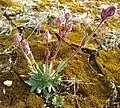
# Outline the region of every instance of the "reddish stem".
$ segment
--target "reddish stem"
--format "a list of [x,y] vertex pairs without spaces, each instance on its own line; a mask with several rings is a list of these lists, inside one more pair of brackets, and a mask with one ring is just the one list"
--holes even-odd
[[[86,36],[88,35],[84,36],[79,46],[75,52],[68,58],[62,66],[61,68],[65,66],[77,53],[81,50],[82,46],[84,46],[84,45],[86,41],[88,36]],[[101,20],[101,22],[99,24],[91,34],[90,36],[89,34],[89,38],[93,36],[94,34],[99,28],[103,22],[105,20]],[[58,72],[57,71],[59,70],[56,70],[55,74],[52,75],[56,75]]]
[[46,69],[45,76],[48,72],[48,59],[49,55],[48,52],[49,54],[48,44],[48,40],[46,38],[46,55],[45,53],[46,59],[46,64],[45,62],[46,66]]

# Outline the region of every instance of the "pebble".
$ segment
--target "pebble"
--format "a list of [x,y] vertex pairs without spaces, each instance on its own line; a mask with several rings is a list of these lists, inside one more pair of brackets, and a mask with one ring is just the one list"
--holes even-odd
[[120,88],[120,86],[116,86],[119,88]]
[[12,86],[12,81],[11,80],[7,80],[3,82],[3,84],[9,87]]
[[5,87],[3,90],[3,94],[6,94]]

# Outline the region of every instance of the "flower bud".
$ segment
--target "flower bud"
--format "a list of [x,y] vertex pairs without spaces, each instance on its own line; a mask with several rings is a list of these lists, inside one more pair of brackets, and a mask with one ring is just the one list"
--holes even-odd
[[61,25],[62,21],[60,17],[58,17],[56,21],[56,25],[59,27]]
[[21,42],[22,38],[18,33],[14,38],[14,41],[17,43]]
[[45,52],[45,55],[48,59],[50,55],[50,52],[48,48],[47,48]]
[[72,24],[67,24],[65,28],[67,32],[71,32],[72,30]]
[[31,51],[29,45],[26,40],[22,40],[21,44],[22,48],[24,48],[25,51],[27,55],[31,53]]
[[44,34],[44,38],[47,40],[49,40],[53,37],[52,36],[49,32],[50,31],[46,31]]
[[68,34],[67,34],[66,30],[62,30],[61,32],[60,30],[60,36],[61,38],[65,38]]
[[109,17],[114,15],[116,10],[115,6],[110,6],[106,8],[104,8],[102,9],[101,16],[102,20],[104,20]]
[[72,16],[72,14],[70,13],[66,13],[65,16],[66,20],[69,20]]

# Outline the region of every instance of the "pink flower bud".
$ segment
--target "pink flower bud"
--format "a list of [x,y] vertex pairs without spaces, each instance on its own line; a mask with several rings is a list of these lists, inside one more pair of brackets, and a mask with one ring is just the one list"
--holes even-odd
[[72,30],[72,24],[67,24],[65,28],[67,32],[71,32]]
[[116,10],[115,6],[110,6],[106,8],[104,8],[102,9],[101,16],[102,20],[104,20],[109,17],[114,15]]
[[66,30],[62,30],[61,32],[60,30],[60,36],[61,38],[65,38],[68,34],[67,34]]
[[59,27],[61,25],[62,21],[60,17],[58,17],[56,21],[56,25]]
[[21,45],[22,43],[23,49],[24,47],[25,46],[29,46],[28,42],[26,40],[22,40]]
[[44,34],[44,38],[47,40],[49,40],[53,37],[52,36],[49,32],[50,31],[46,31]]
[[65,16],[66,20],[69,20],[72,16],[72,14],[70,13],[66,13]]
[[45,55],[48,59],[50,56],[50,52],[48,48],[47,48],[45,52]]
[[22,40],[21,44],[22,48],[24,48],[25,51],[27,55],[31,53],[31,51],[29,45],[26,40]]
[[14,41],[17,43],[21,42],[22,38],[18,33],[14,38]]

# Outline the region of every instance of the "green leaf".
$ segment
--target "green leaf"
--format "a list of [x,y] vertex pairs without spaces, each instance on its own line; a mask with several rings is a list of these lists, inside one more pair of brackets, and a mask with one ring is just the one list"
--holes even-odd
[[54,86],[52,84],[51,87],[54,92],[56,92],[56,90]]
[[51,61],[49,68],[49,72],[51,73],[52,71],[53,63]]
[[43,73],[43,69],[39,67],[40,68],[36,70],[39,71],[41,73]]
[[43,94],[46,96],[49,94],[45,87],[43,89]]
[[39,78],[42,78],[43,77],[43,73],[39,68],[38,73]]
[[37,89],[38,86],[34,85],[34,87],[33,85],[30,91],[31,92],[32,92],[36,89]]
[[63,104],[63,100],[61,96],[56,96],[56,105],[59,105]]
[[44,63],[43,65],[43,70],[44,74],[46,70],[46,65]]
[[49,93],[51,93],[52,89],[51,85],[47,87],[49,88],[48,89]]
[[52,89],[55,93],[56,91],[56,90],[54,86],[50,83],[49,83],[48,87],[47,85],[49,93],[51,93]]
[[62,76],[58,74],[54,76],[53,82],[57,82],[58,80],[58,79]]
[[31,90],[29,91],[33,92],[36,88],[37,90],[38,85],[39,87],[39,82],[36,81],[32,79],[30,79],[24,82],[26,83],[31,86],[32,86]]
[[43,77],[41,73],[37,72],[39,73],[34,73],[33,77],[32,75],[31,78],[31,79],[37,81],[35,82],[40,82],[41,81]]
[[60,96],[56,95],[57,96],[54,96],[53,100],[52,100],[54,105],[59,106],[63,104],[64,103],[64,99]]
[[64,68],[66,65],[67,64],[65,64],[68,59],[67,59],[63,61],[58,65],[57,69],[58,71],[56,72],[61,72]]
[[36,85],[38,83],[36,81],[30,78],[29,80],[25,81],[25,83],[31,86]]
[[[43,66],[41,67],[40,68],[41,72],[44,73],[44,66]],[[44,65],[44,64],[43,63],[43,65]]]

